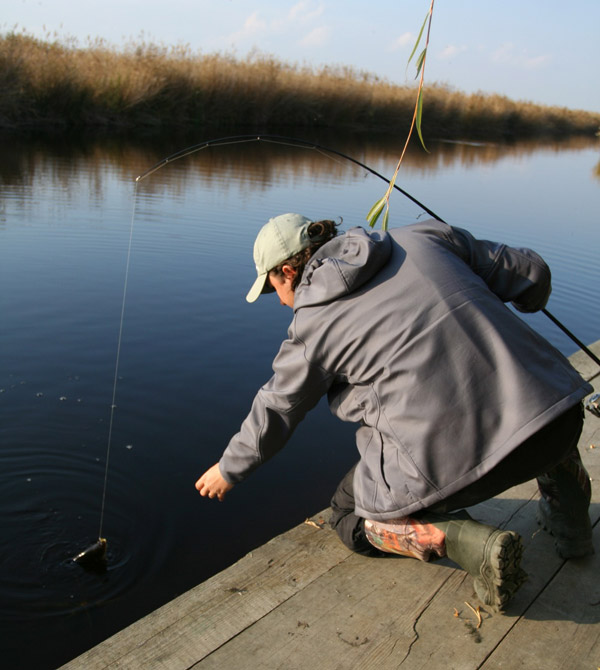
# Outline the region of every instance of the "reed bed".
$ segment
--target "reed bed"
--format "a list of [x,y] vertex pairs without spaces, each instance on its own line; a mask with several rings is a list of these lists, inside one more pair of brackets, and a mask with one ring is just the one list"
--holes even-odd
[[[9,130],[38,129],[59,131],[89,129],[127,132],[157,132],[176,129],[240,129],[258,131],[311,128],[330,128],[407,133],[415,104],[416,88],[388,83],[370,74],[343,67],[308,68],[284,63],[258,52],[243,60],[227,54],[196,54],[184,47],[172,48],[143,43],[130,45],[118,51],[97,40],[82,48],[72,41],[40,40],[24,34],[9,33],[0,37],[0,128]],[[594,135],[600,127],[600,114],[514,101],[500,95],[464,94],[442,85],[430,84],[425,87],[422,130],[427,138],[516,139],[550,136]]]

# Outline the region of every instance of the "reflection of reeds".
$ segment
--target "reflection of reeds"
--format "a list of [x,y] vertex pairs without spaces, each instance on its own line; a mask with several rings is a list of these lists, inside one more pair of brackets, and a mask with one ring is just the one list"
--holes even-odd
[[[139,44],[119,52],[100,43],[81,48],[73,44],[39,40],[23,34],[0,35],[0,128],[96,128],[155,131],[165,128],[250,128],[254,129],[319,127],[388,130],[406,133],[413,113],[415,89],[393,85],[376,77],[347,68],[323,68],[316,70],[288,65],[260,53],[242,61],[228,55],[196,55],[185,49]],[[600,125],[600,114],[512,101],[499,95],[466,95],[436,84],[427,86],[422,131],[430,137],[507,138],[595,133]]]
[[[201,143],[212,136],[195,133],[185,135],[136,138],[78,137],[73,143],[56,136],[21,137],[16,135],[3,138],[3,159],[0,163],[0,186],[27,184],[32,186],[51,171],[53,180],[62,183],[66,194],[77,188],[82,178],[88,178],[91,193],[101,189],[106,171],[118,173],[120,178],[133,184],[136,177],[162,159],[188,146]],[[230,188],[262,189],[272,185],[282,173],[292,180],[310,174],[313,179],[326,183],[335,182],[345,175],[362,173],[360,168],[335,156],[327,158],[319,151],[278,144],[252,142],[209,148],[170,164],[158,173],[140,183],[140,188],[147,192],[166,189],[173,194],[182,193],[199,182],[226,191]],[[469,167],[488,165],[507,158],[539,152],[582,151],[596,145],[596,138],[573,137],[565,140],[533,140],[516,143],[489,143],[431,142],[429,155],[417,143],[410,147],[403,162],[403,174],[432,174],[457,164]],[[352,135],[319,131],[319,143],[348,154],[387,176],[391,174],[404,141],[402,137],[382,134]],[[176,178],[169,178],[173,168],[177,171]]]

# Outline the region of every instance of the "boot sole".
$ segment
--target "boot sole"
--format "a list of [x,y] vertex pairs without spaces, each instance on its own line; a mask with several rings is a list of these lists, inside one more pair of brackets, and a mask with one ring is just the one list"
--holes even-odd
[[479,575],[474,580],[475,591],[482,602],[496,611],[502,611],[508,602],[527,579],[527,575],[520,565],[523,553],[523,547],[521,537],[513,531],[495,530],[487,540]]

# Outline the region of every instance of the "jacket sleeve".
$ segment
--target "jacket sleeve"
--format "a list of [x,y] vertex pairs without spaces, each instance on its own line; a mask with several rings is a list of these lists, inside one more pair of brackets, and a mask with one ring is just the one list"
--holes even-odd
[[231,439],[220,460],[219,465],[223,477],[232,484],[242,481],[255,469],[270,458],[282,448],[291,436],[297,425],[327,391],[332,381],[332,375],[306,360],[304,343],[292,338],[285,341],[273,363],[274,374],[267,384],[261,388],[255,397],[250,412],[244,421],[239,432]]
[[522,312],[535,312],[545,307],[551,292],[551,273],[549,267],[537,253],[527,248],[516,248],[494,242],[476,239],[466,230],[449,226],[451,240],[464,260],[486,283],[492,292],[505,302],[511,302],[516,309]]

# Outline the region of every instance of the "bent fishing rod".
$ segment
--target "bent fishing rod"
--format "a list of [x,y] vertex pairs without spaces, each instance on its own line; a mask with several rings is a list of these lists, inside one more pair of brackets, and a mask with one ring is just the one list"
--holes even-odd
[[[205,141],[181,150],[163,159],[136,178],[136,182],[141,181],[167,164],[202,150],[209,147],[240,143],[261,142],[285,145],[311,149],[332,154],[351,162],[384,181],[389,185],[391,181],[372,168],[358,160],[338,150],[310,141],[298,138],[271,134],[244,135],[228,136]],[[574,342],[583,351],[600,367],[600,359],[563,324],[545,308],[542,308],[542,312]],[[447,224],[442,218],[395,183],[393,187],[439,222]]]

